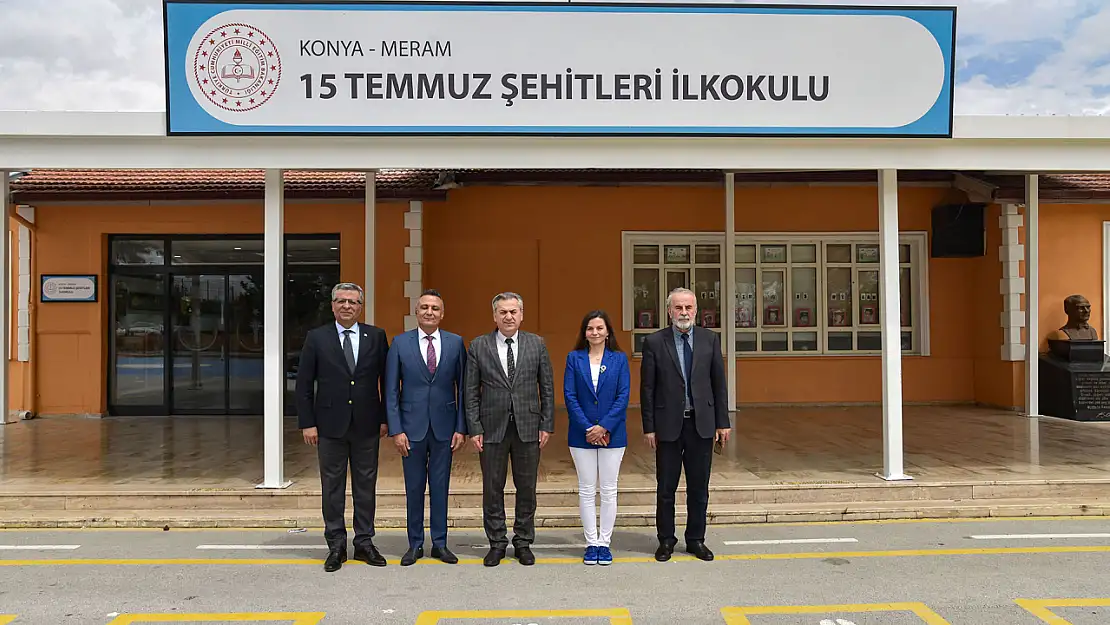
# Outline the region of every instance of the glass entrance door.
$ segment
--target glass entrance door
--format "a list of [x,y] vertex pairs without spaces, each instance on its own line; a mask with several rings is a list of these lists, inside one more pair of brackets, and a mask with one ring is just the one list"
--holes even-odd
[[171,293],[171,413],[194,413],[223,412],[226,407],[227,371],[228,360],[225,304],[226,300],[227,278],[223,275],[177,275],[172,278]]
[[[109,275],[112,292],[109,334],[108,409],[110,415],[264,414],[264,350],[262,237],[241,235],[232,237],[192,235],[188,236],[112,236]],[[331,321],[329,290],[340,278],[339,235],[287,235],[284,285],[285,414],[295,416],[294,387],[300,352],[307,330]]]
[[171,327],[172,335],[170,412],[180,414],[260,414],[262,409],[262,353],[263,337],[260,281],[250,274],[198,274],[194,275],[174,275],[171,288]]

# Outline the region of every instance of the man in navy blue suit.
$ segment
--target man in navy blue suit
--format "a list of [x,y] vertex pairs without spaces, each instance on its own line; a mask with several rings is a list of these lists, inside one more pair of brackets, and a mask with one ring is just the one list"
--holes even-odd
[[409,549],[401,559],[401,566],[412,565],[423,556],[425,486],[430,486],[432,557],[452,565],[459,560],[447,547],[447,510],[452,454],[465,443],[464,408],[462,398],[467,352],[461,336],[438,328],[444,316],[444,301],[436,290],[427,290],[420,297],[415,311],[419,327],[397,336],[389,349],[385,372],[386,403],[388,430],[401,456],[406,490]]

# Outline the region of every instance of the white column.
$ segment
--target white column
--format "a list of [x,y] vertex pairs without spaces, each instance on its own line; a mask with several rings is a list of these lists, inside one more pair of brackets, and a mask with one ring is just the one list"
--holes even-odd
[[263,281],[264,301],[263,308],[264,320],[264,481],[257,488],[286,488],[292,483],[284,478],[283,438],[285,377],[283,340],[284,318],[283,310],[285,282],[284,271],[284,197],[283,170],[271,169],[265,171],[264,221],[264,277]]
[[376,171],[367,171],[365,175],[365,188],[364,225],[365,229],[364,260],[365,274],[363,287],[364,291],[364,322],[368,324],[375,324],[375,267],[376,243]]
[[0,372],[0,423],[10,423],[17,420],[10,409],[9,402],[10,397],[9,388],[11,316],[11,282],[10,278],[11,264],[10,214],[11,208],[9,201],[9,172],[0,168],[0,202],[3,206],[5,229],[0,257],[2,264],[0,271],[0,292],[3,298],[2,306],[4,322],[0,331],[0,344],[3,348],[2,366]]
[[725,304],[721,311],[724,316],[722,320],[726,350],[726,359],[728,379],[728,394],[729,410],[736,411],[738,400],[737,386],[736,335],[735,322],[737,305],[735,283],[735,177],[733,172],[725,172],[725,251],[724,256],[725,266],[722,299]]
[[885,169],[879,172],[878,188],[879,194],[880,280],[880,313],[882,344],[882,376],[884,465],[881,477],[886,480],[906,480],[913,479],[904,474],[903,460],[902,391],[899,256],[898,191],[897,170]]
[[1035,417],[1027,419],[1028,427],[1028,447],[1027,460],[1028,464],[1027,471],[1030,473],[1037,474],[1041,472],[1040,453],[1040,418]]
[[409,232],[410,240],[404,251],[406,263],[409,269],[409,278],[404,284],[404,292],[409,301],[408,313],[404,319],[404,329],[408,331],[418,327],[415,311],[420,295],[423,290],[422,269],[422,248],[423,202],[418,200],[409,201],[409,209],[404,216],[404,226]]
[[1039,416],[1039,380],[1038,376],[1039,360],[1039,229],[1038,221],[1039,209],[1039,179],[1037,174],[1026,175],[1026,237],[1025,244],[1026,344],[1025,363],[1026,367],[1025,402],[1025,413],[1029,416]]

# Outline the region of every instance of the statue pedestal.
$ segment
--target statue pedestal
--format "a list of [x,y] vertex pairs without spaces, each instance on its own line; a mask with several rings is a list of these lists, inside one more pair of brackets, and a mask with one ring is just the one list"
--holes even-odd
[[1039,357],[1039,401],[1041,414],[1080,421],[1110,421],[1110,360],[1104,355],[1104,341],[1062,341],[1050,340],[1050,352]]

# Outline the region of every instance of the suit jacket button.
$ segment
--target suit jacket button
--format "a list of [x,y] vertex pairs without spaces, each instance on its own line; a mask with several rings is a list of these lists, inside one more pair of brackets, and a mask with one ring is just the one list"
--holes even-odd
[[353,400],[349,400],[348,403],[349,404],[353,404]]

